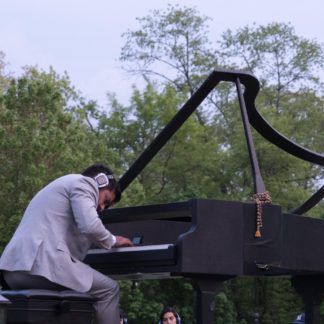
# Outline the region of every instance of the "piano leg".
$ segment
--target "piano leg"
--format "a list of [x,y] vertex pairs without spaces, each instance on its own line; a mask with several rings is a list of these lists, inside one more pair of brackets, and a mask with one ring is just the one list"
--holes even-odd
[[215,296],[217,292],[219,292],[222,288],[223,282],[231,278],[228,277],[220,277],[214,278],[216,277],[206,278],[200,278],[194,277],[196,278],[190,278],[190,280],[197,293],[197,299],[196,303],[197,307],[197,324],[210,324],[214,323]]
[[297,276],[292,279],[292,284],[298,294],[302,297],[305,307],[305,324],[321,324],[320,313],[320,309],[321,297],[324,291],[324,277],[315,275],[313,276]]

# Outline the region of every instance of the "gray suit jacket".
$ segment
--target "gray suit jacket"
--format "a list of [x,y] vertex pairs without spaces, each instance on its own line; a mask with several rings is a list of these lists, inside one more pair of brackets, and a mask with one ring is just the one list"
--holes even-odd
[[96,210],[98,202],[99,192],[95,181],[91,178],[76,174],[72,174],[61,177],[49,184],[36,194],[29,204],[19,225],[11,240],[6,247],[0,259],[0,269],[11,271],[26,271],[32,274],[44,276],[51,281],[80,292],[85,292],[89,290],[92,284],[92,276],[93,270],[87,265],[82,262],[91,244],[94,243],[108,250],[115,242],[115,237],[104,226],[99,218]]

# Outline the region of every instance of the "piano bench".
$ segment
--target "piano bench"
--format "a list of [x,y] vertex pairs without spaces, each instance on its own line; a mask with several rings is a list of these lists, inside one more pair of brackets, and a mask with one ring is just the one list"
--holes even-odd
[[0,294],[11,302],[7,308],[7,324],[64,324],[78,323],[79,324],[91,324],[93,319],[93,304],[96,300],[90,295],[69,290],[60,291],[56,291],[37,289],[32,289],[30,290],[6,290],[0,291]]

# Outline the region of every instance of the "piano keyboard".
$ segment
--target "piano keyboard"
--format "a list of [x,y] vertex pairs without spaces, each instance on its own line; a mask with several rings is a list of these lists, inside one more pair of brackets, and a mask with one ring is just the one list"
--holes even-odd
[[176,267],[176,249],[174,244],[159,244],[155,245],[144,245],[129,247],[121,247],[111,248],[110,250],[100,249],[90,249],[85,259],[85,263],[89,264],[94,268],[103,273],[111,275],[116,278],[135,278],[144,277],[149,278],[150,275],[153,278],[157,276],[169,276],[170,272],[174,272]]
[[173,247],[175,245],[171,244],[158,244],[156,245],[144,245],[129,247],[114,247],[108,250],[102,249],[90,249],[88,253],[89,254],[97,254],[114,253],[131,252],[148,251],[166,250]]

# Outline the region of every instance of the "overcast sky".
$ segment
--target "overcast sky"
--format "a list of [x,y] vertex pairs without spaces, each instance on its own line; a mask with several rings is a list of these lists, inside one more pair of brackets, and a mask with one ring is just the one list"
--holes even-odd
[[108,90],[117,94],[117,99],[126,104],[131,92],[131,84],[137,81],[126,76],[121,70],[118,60],[123,41],[121,34],[129,29],[133,30],[138,26],[135,18],[145,16],[153,9],[165,9],[168,3],[197,8],[198,12],[211,18],[209,24],[212,37],[216,40],[222,32],[229,28],[235,30],[248,24],[267,24],[273,22],[290,22],[298,35],[324,43],[324,28],[323,24],[324,0],[246,0],[242,1],[234,0],[168,0],[118,0],[0,0],[0,51],[4,52],[9,65],[7,70],[13,72],[16,77],[21,73],[21,67],[28,65],[36,65],[40,68],[47,70],[50,65],[55,71],[61,74],[66,71],[70,77],[72,84],[83,93],[86,98],[96,100],[103,107],[106,103],[106,94]]

